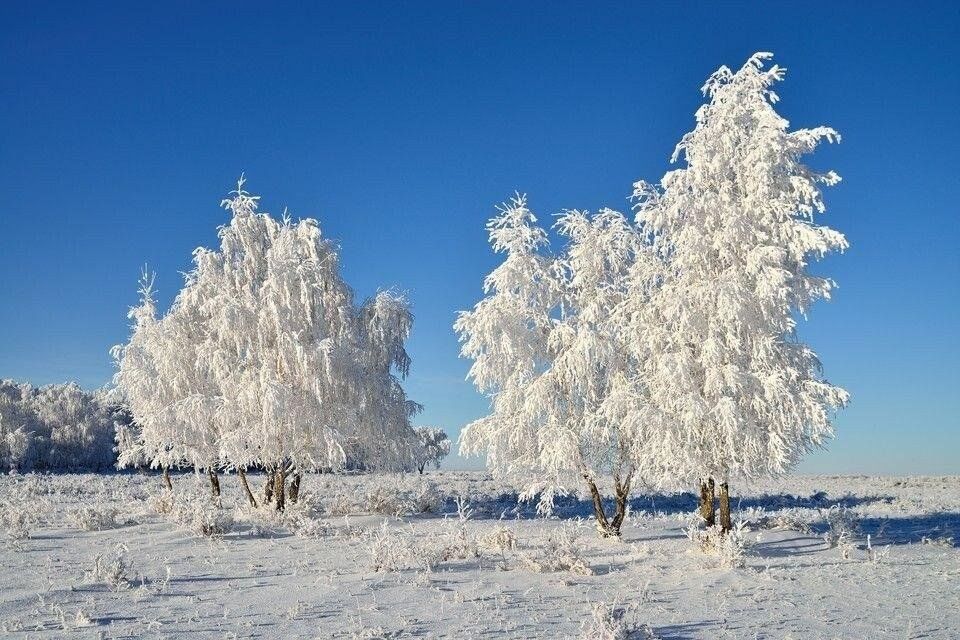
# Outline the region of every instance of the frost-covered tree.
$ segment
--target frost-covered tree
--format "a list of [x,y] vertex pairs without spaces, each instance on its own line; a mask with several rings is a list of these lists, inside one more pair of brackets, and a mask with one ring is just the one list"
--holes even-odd
[[[839,141],[839,134],[827,127],[789,131],[788,122],[773,109],[778,98],[771,87],[785,75],[780,66],[765,66],[771,54],[757,53],[736,73],[723,66],[702,87],[709,100],[696,114],[696,128],[681,139],[672,160],[685,159],[685,167],[666,173],[659,193],[643,182],[636,183],[637,221],[655,239],[670,268],[649,305],[636,295],[626,299],[643,305],[628,309],[638,339],[627,341],[644,367],[639,377],[644,382],[643,397],[636,400],[636,414],[658,430],[663,468],[659,479],[720,479],[722,524],[729,529],[728,478],[780,474],[790,469],[804,453],[822,445],[832,435],[831,412],[847,403],[849,394],[822,378],[820,362],[810,348],[797,339],[796,316],[806,314],[815,300],[829,298],[835,282],[808,272],[809,261],[848,246],[843,234],[815,223],[814,217],[825,209],[820,190],[841,180],[834,172],[815,172],[800,161],[822,141]],[[703,495],[712,502],[711,490],[704,485]]]
[[105,393],[84,391],[76,383],[56,384],[36,388],[29,384],[4,380],[0,382],[0,467],[21,471],[38,470],[99,470],[109,468],[114,464],[113,442],[116,422],[122,419],[116,415],[117,409]]
[[[463,343],[462,355],[475,360],[469,374],[480,389],[491,396],[491,414],[466,426],[460,439],[463,454],[486,453],[492,471],[524,483],[526,496],[541,493],[541,507],[549,506],[553,495],[573,483],[585,482],[592,498],[600,534],[618,536],[635,474],[643,469],[644,444],[651,433],[641,424],[619,420],[617,400],[612,394],[625,381],[634,383],[636,364],[622,343],[623,333],[612,321],[612,312],[627,294],[629,278],[653,280],[658,263],[632,225],[619,213],[606,209],[593,216],[576,210],[563,214],[556,226],[568,240],[566,251],[554,260],[542,254],[547,239],[521,196],[503,207],[488,225],[493,250],[507,254],[503,263],[488,276],[484,290],[488,295],[472,311],[461,313],[455,326]],[[607,514],[599,484],[606,477],[613,476],[614,512]]]
[[454,328],[462,342],[461,355],[473,361],[468,374],[478,389],[491,398],[490,414],[467,425],[461,433],[460,450],[463,455],[485,454],[488,467],[496,474],[517,479],[535,490],[534,483],[543,480],[537,469],[540,448],[539,425],[527,421],[523,411],[527,388],[550,362],[548,340],[552,325],[551,313],[559,299],[559,286],[552,259],[544,254],[549,244],[546,233],[536,224],[536,218],[527,206],[526,197],[518,195],[498,208],[498,213],[486,224],[493,251],[505,254],[504,261],[487,276],[484,282],[485,297],[472,310],[459,313]]
[[427,465],[431,464],[438,469],[442,459],[448,455],[451,449],[451,441],[448,435],[441,428],[426,426],[422,426],[414,428],[418,439],[417,455],[415,460],[418,471],[422,475]]
[[[167,464],[185,463],[208,471],[217,493],[216,469],[222,465],[237,469],[251,504],[257,504],[243,472],[253,465],[269,472],[266,494],[282,510],[287,478],[293,476],[291,496],[295,500],[302,472],[343,467],[348,449],[364,453],[401,452],[410,466],[414,436],[408,420],[412,408],[392,371],[397,366],[404,375],[410,363],[403,346],[413,320],[405,303],[385,294],[361,309],[354,306],[352,292],[340,276],[336,246],[322,235],[316,220],[277,219],[257,211],[258,198],[243,190],[243,181],[223,204],[232,219],[219,230],[220,250],[197,249],[193,267],[169,311],[157,320],[149,286],[140,306],[132,314],[135,321],[131,341],[116,351],[120,368],[116,382],[127,394],[149,458],[157,465],[159,456],[168,456]],[[161,381],[152,396],[144,384],[149,375]]]

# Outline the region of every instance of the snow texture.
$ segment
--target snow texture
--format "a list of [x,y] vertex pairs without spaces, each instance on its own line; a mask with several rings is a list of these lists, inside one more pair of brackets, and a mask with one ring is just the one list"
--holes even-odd
[[[593,511],[586,495],[558,499],[553,518],[539,518],[533,505],[518,502],[517,493],[484,473],[442,472],[422,476],[306,475],[301,501],[282,514],[247,507],[235,476],[224,477],[223,510],[212,505],[204,477],[174,473],[172,493],[165,491],[157,474],[71,475],[11,475],[0,478],[2,576],[0,583],[0,628],[5,637],[352,638],[795,638],[957,638],[960,632],[956,585],[960,579],[960,478],[788,477],[755,485],[735,499],[736,517],[747,522],[741,565],[732,566],[687,538],[697,500],[691,493],[634,495],[621,542],[597,537],[588,518]],[[251,474],[258,489],[264,476]]]

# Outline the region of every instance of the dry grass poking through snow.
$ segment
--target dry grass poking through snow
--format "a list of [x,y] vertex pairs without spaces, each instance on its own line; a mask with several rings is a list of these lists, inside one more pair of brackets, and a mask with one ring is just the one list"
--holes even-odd
[[210,499],[205,479],[186,474],[174,476],[174,492],[161,491],[158,477],[147,475],[7,476],[0,478],[0,632],[9,637],[102,637],[255,638],[291,636],[355,638],[455,637],[647,639],[834,637],[853,638],[960,638],[960,617],[953,594],[960,579],[960,478],[795,477],[755,487],[736,498],[741,526],[730,535],[690,525],[695,505],[691,494],[635,496],[621,542],[597,538],[584,496],[559,500],[554,519],[538,519],[532,506],[516,502],[516,492],[482,474],[448,472],[417,476],[311,476],[305,479],[303,499],[282,514],[245,504],[235,477],[224,477],[222,508]]

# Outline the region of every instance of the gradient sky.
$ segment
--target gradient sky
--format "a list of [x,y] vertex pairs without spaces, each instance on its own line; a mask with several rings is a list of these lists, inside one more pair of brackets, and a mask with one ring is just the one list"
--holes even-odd
[[478,301],[483,276],[498,262],[486,245],[484,223],[496,204],[520,189],[545,224],[562,208],[627,208],[633,180],[659,180],[678,139],[693,126],[703,80],[721,64],[738,67],[756,50],[772,51],[788,71],[779,110],[796,127],[830,124],[842,133],[844,142],[811,156],[812,166],[837,170],[845,180],[826,194],[829,213],[820,220],[846,233],[852,249],[816,266],[841,284],[834,300],[814,308],[800,335],[820,353],[828,378],[852,392],[852,405],[837,418],[837,440],[802,464],[802,472],[960,474],[960,257],[958,130],[960,10],[956,3],[872,4],[869,13],[857,3],[640,4],[602,7],[595,3],[354,3],[304,10],[254,3],[4,3],[0,15],[0,376],[41,383],[75,380],[90,388],[108,382],[113,370],[107,349],[128,336],[126,310],[136,302],[136,280],[142,263],[157,271],[161,304],[168,304],[180,286],[194,247],[216,244],[216,226],[228,220],[217,204],[243,170],[267,211],[319,218],[325,233],[341,243],[344,274],[362,298],[389,286],[408,293],[416,314],[408,392],[427,407],[419,422],[444,426],[453,433],[488,407],[467,381],[451,326],[456,312]]

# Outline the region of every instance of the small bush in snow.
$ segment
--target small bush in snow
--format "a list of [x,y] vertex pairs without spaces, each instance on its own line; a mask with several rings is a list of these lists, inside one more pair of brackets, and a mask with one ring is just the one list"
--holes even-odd
[[478,545],[482,550],[503,553],[507,551],[512,551],[516,548],[517,540],[515,533],[512,529],[502,525],[498,525],[497,527],[480,537],[478,541]]
[[169,515],[173,513],[175,502],[174,496],[171,490],[164,488],[159,494],[153,495],[148,499],[148,503],[152,511],[160,515]]
[[421,513],[435,513],[440,511],[443,505],[443,497],[436,488],[434,483],[423,478],[418,478],[412,481],[402,476],[392,476],[376,482],[367,488],[364,510],[368,512],[396,517]]
[[567,522],[550,533],[543,547],[535,552],[521,554],[522,563],[533,571],[538,573],[553,572],[567,572],[579,575],[592,575],[593,571],[585,562],[582,556],[582,548],[579,542],[580,530],[574,523]]
[[371,569],[376,572],[393,572],[422,565],[429,569],[436,564],[437,558],[432,554],[419,547],[412,541],[411,537],[391,529],[385,520],[381,526],[369,532],[369,549],[371,565]]
[[859,520],[854,512],[842,506],[836,505],[825,511],[825,519],[828,527],[824,535],[825,542],[832,548],[840,548],[844,553],[844,558],[848,557],[853,540],[860,532],[860,525]]
[[129,586],[129,573],[132,568],[132,563],[128,561],[126,556],[127,548],[123,545],[118,545],[112,559],[105,558],[103,554],[97,554],[94,561],[94,566],[86,573],[86,577],[89,582],[104,583],[115,591],[119,591]]
[[14,542],[18,542],[29,538],[31,529],[38,523],[35,510],[31,508],[28,502],[23,500],[5,500],[0,503],[0,523],[8,539]]
[[84,531],[99,531],[114,528],[120,525],[117,519],[117,517],[121,511],[117,508],[110,506],[97,505],[95,506],[84,506],[69,513],[69,519],[74,526]]
[[685,530],[688,539],[696,543],[703,552],[715,558],[718,566],[724,568],[743,568],[745,564],[745,555],[748,542],[746,535],[750,530],[745,521],[737,521],[729,532],[724,533],[720,524],[707,527],[700,527],[696,522]]
[[174,507],[173,512],[174,520],[183,528],[200,537],[220,537],[232,530],[234,523],[233,515],[206,499],[197,499],[184,504],[179,504]]
[[582,626],[581,640],[660,640],[648,626],[636,623],[636,610],[633,606],[625,608],[601,603],[596,603],[593,607],[591,619],[584,622]]

